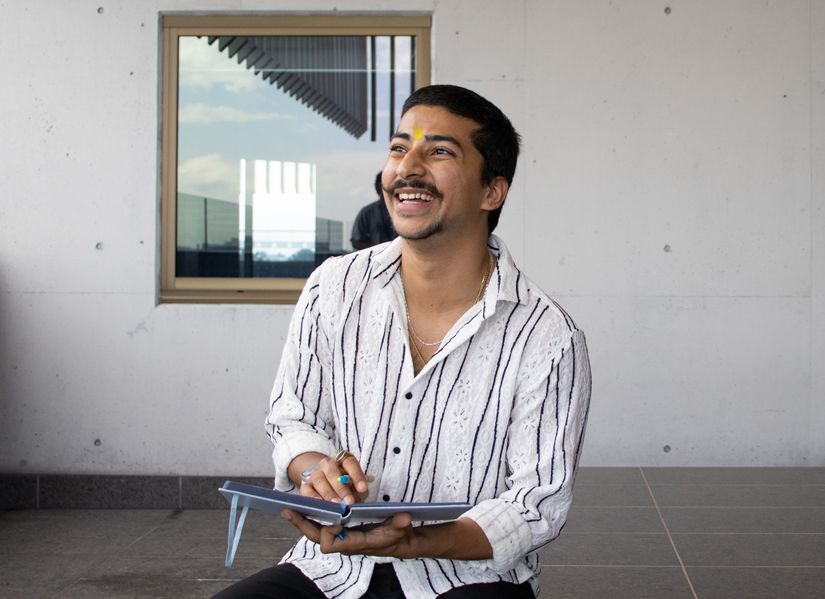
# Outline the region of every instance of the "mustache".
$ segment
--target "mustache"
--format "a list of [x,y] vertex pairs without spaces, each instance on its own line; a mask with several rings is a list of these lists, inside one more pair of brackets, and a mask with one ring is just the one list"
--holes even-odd
[[391,186],[383,188],[386,193],[393,195],[396,190],[403,188],[412,188],[424,190],[435,197],[440,198],[442,195],[435,185],[415,179],[397,179]]

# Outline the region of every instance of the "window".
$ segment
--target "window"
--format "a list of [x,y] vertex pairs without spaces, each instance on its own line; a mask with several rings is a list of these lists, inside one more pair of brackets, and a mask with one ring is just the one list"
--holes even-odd
[[160,300],[166,302],[294,303],[309,273],[327,257],[351,252],[350,233],[358,210],[378,199],[373,183],[385,160],[389,136],[395,128],[404,99],[416,88],[429,83],[429,16],[167,16],[163,17],[163,130]]

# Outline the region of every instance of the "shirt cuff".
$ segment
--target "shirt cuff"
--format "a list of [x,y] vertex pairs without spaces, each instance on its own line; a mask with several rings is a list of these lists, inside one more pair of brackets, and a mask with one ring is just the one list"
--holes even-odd
[[480,526],[493,550],[493,557],[490,561],[491,567],[494,571],[502,573],[511,569],[522,560],[532,547],[532,537],[529,525],[519,511],[512,503],[499,499],[484,500],[460,516],[471,519]]
[[286,491],[293,488],[294,484],[289,478],[287,472],[288,466],[296,456],[309,452],[317,452],[327,456],[334,455],[337,451],[330,439],[322,435],[307,431],[297,431],[286,434],[277,440],[275,448],[272,455],[275,468],[275,489]]

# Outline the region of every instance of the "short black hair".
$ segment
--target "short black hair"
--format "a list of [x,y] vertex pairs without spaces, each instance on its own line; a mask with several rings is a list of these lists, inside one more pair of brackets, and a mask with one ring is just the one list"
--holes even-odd
[[[498,107],[477,93],[463,87],[452,85],[430,85],[414,91],[406,100],[402,109],[402,116],[410,109],[418,105],[442,107],[454,114],[474,121],[480,127],[472,134],[472,142],[483,158],[481,178],[483,184],[487,185],[499,176],[503,176],[509,185],[512,184],[520,148],[520,137],[510,121]],[[488,213],[488,232],[492,233],[498,223],[502,206]]]

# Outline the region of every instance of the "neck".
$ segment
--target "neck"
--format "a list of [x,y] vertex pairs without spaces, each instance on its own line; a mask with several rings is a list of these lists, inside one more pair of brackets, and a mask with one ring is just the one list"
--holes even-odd
[[449,330],[461,315],[481,297],[494,262],[487,248],[485,236],[472,243],[452,244],[449,248],[435,249],[431,239],[425,244],[404,240],[402,247],[401,270],[413,367],[416,374],[422,370],[437,350]]
[[477,299],[482,278],[487,275],[490,267],[490,260],[486,236],[482,239],[448,248],[438,248],[431,245],[404,240],[402,246],[402,274],[408,304],[422,310],[446,311],[465,308]]

